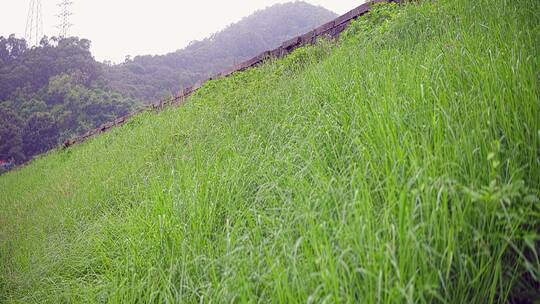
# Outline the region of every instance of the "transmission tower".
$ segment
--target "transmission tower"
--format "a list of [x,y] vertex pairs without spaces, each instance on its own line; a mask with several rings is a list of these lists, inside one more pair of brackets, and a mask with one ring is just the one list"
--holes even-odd
[[25,34],[25,39],[29,46],[33,46],[38,45],[43,35],[43,28],[42,9],[41,0],[30,0],[30,2],[27,19]]
[[69,17],[74,14],[70,11],[70,8],[73,3],[73,2],[68,0],[64,0],[57,4],[60,8],[60,14],[56,15],[60,18],[60,22],[57,27],[60,31],[60,35],[59,33],[60,38],[64,38],[68,37],[69,33],[69,30],[72,25],[74,25],[69,22]]

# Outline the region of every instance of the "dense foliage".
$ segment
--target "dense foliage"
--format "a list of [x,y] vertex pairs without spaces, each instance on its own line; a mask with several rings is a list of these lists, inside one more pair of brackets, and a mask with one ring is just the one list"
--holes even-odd
[[7,38],[0,37],[0,118],[0,160],[10,160],[20,163],[49,150],[66,139],[83,133],[115,118],[126,114],[144,102],[152,102],[169,96],[184,88],[273,47],[291,37],[302,34],[335,17],[335,14],[321,7],[316,7],[303,2],[279,4],[258,12],[202,41],[194,41],[185,49],[163,56],[139,56],[120,65],[101,64],[95,61],[90,52],[90,40],[71,38],[61,40],[44,38],[38,47],[28,48],[25,41],[12,35]]
[[299,50],[287,58],[207,84],[183,106],[158,113],[145,112],[122,127],[79,146],[49,154],[26,167],[0,177],[0,302],[6,303],[536,303],[540,298],[540,82],[540,1],[440,0],[422,2],[400,7],[384,6],[357,22],[337,45],[324,44]]
[[113,88],[129,96],[152,102],[168,94],[173,94],[213,75],[275,47],[286,40],[305,33],[322,24],[335,18],[336,14],[321,7],[314,6],[304,2],[293,2],[284,4],[278,4],[257,12],[201,41],[195,41],[185,48],[163,56],[138,56],[132,59],[128,59],[125,63],[107,68],[107,77]]
[[66,139],[82,133],[130,112],[138,104],[135,100],[127,98],[114,91],[106,84],[102,65],[94,60],[90,52],[90,41],[73,37],[61,40],[44,38],[38,47],[28,48],[24,40],[12,35],[6,38],[0,36],[0,160],[13,160],[18,163],[28,160],[33,156],[47,151]]

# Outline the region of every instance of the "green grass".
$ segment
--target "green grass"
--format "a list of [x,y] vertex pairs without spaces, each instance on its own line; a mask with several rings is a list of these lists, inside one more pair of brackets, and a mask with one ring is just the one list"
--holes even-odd
[[401,7],[383,7],[355,24],[337,45],[325,43],[298,51],[284,60],[270,62],[260,68],[209,83],[184,106],[138,116],[125,126],[66,151],[57,151],[0,178],[0,303],[172,303],[176,302],[375,303],[463,303],[520,302],[539,300],[540,200],[540,0],[440,0]]

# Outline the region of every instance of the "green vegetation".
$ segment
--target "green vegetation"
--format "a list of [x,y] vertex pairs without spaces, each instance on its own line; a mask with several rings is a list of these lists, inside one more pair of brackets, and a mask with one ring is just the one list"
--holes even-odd
[[200,41],[193,41],[186,48],[164,55],[153,56],[149,55],[136,57],[132,59],[127,58],[125,63],[107,68],[107,78],[112,87],[128,96],[153,102],[168,92],[174,94],[182,89],[191,86],[231,67],[278,46],[283,42],[294,37],[304,34],[321,25],[336,18],[336,14],[322,7],[317,7],[302,1],[296,1],[291,3],[277,4],[259,11]]
[[384,6],[354,25],[337,46],[326,43],[296,51],[291,57],[205,85],[185,106],[140,115],[122,127],[67,151],[58,151],[0,179],[0,301],[9,303],[48,302],[110,303],[237,302],[484,303],[503,302],[528,303],[539,299],[540,197],[540,14],[539,0],[492,1],[442,0],[400,7]]
[[201,41],[194,41],[184,49],[162,56],[138,56],[118,65],[96,63],[90,52],[90,40],[73,37],[62,39],[44,37],[39,46],[28,48],[24,39],[19,39],[12,35],[6,38],[0,36],[0,160],[7,160],[20,164],[52,149],[66,140],[83,134],[134,110],[143,104],[171,97],[179,91],[276,46],[286,40],[304,33],[336,17],[335,13],[300,1],[292,3],[278,4],[257,12]]
[[142,103],[124,96],[113,90],[107,85],[102,64],[95,61],[90,52],[90,41],[74,37],[62,39],[44,37],[39,47],[28,48],[24,39],[19,39],[12,35],[7,38],[0,37],[0,160],[11,160],[15,163],[21,163],[30,159],[35,155],[46,152],[67,139],[82,134],[118,117],[126,115]]

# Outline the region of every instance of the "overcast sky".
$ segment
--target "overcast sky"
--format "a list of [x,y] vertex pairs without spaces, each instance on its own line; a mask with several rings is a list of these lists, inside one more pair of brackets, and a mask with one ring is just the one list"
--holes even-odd
[[[235,22],[259,9],[278,3],[291,2],[285,0],[141,0],[73,0],[71,21],[74,25],[70,30],[71,35],[87,38],[92,41],[92,51],[98,61],[110,60],[117,63],[123,61],[126,55],[164,54],[184,47],[192,40],[205,38],[210,34],[223,29],[226,25]],[[3,14],[0,18],[0,37],[14,33],[19,37],[24,37],[29,0],[0,0],[0,10]],[[44,35],[57,36],[59,32],[56,28],[59,10],[56,4],[61,0],[42,0],[44,27]],[[364,2],[360,0],[306,0],[306,2],[322,6],[340,14],[344,13]]]

